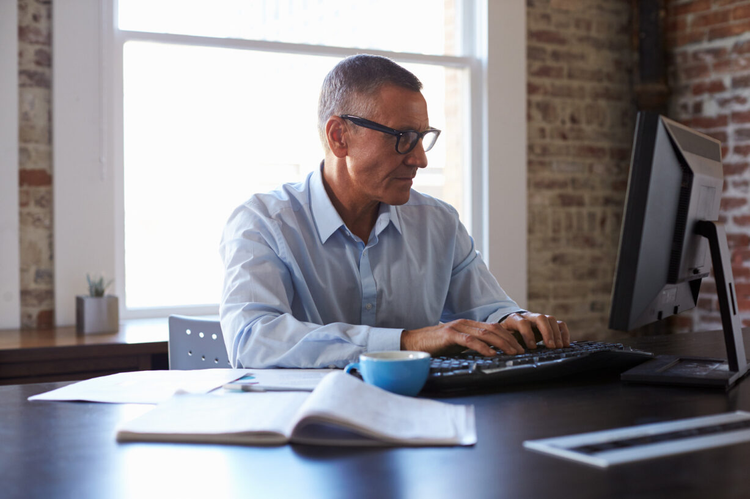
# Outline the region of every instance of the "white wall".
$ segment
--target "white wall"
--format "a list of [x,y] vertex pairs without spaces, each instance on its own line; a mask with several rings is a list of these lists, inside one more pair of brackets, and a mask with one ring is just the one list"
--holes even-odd
[[20,327],[20,274],[19,251],[19,199],[18,195],[19,179],[18,174],[19,168],[18,145],[19,132],[18,99],[18,34],[17,1],[0,1],[0,111],[0,179],[0,329],[16,329]]
[[101,2],[94,0],[69,0],[55,4],[53,19],[53,120],[54,196],[55,300],[56,324],[62,326],[75,324],[75,295],[87,293],[86,274],[96,274],[101,272],[110,277],[115,276],[115,193],[111,161],[107,163],[102,144],[104,131],[102,90],[106,87],[100,79],[100,44]]
[[485,168],[485,212],[487,219],[483,251],[487,257],[490,269],[507,293],[518,302],[521,307],[526,307],[528,290],[527,267],[527,129],[526,106],[526,9],[524,0],[490,0],[488,7],[488,31],[486,79],[487,105],[485,146],[487,161]]

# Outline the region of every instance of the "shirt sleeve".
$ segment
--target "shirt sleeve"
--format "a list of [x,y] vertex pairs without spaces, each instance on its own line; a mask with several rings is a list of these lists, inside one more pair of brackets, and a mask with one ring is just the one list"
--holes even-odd
[[262,216],[246,204],[236,210],[225,227],[220,248],[225,273],[220,312],[222,330],[232,366],[245,368],[292,367],[298,368],[341,367],[358,359],[359,354],[368,351],[399,350],[401,330],[339,323],[321,325],[296,319],[292,313],[291,303],[294,298],[294,286],[291,272],[281,257],[285,251],[283,238],[275,220]]
[[441,321],[446,322],[462,318],[489,323],[498,322],[511,313],[522,311],[521,307],[505,293],[484,262],[480,254],[475,248],[474,242],[461,222],[457,220],[457,226],[454,255],[454,261],[449,290]]

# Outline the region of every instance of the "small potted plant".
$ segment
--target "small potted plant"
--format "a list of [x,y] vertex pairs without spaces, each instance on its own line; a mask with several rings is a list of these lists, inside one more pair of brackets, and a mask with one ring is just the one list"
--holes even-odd
[[112,284],[112,280],[105,283],[104,277],[92,278],[87,274],[87,279],[89,287],[89,296],[83,295],[76,296],[76,322],[77,332],[85,334],[118,332],[119,328],[119,313],[118,298],[113,295],[105,295],[106,289]]

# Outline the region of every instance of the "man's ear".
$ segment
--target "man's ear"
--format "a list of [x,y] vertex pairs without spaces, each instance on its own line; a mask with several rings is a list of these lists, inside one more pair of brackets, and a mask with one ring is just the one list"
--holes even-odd
[[348,137],[348,131],[343,119],[337,116],[331,116],[326,124],[326,137],[329,148],[336,157],[342,158],[346,156],[348,151],[347,141]]

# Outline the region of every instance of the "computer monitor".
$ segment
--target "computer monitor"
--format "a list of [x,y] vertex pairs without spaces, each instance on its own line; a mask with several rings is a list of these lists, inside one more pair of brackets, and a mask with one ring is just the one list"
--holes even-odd
[[655,113],[640,112],[637,119],[626,200],[610,312],[610,328],[628,331],[696,307],[702,279],[708,276],[713,265],[728,359],[712,359],[692,357],[659,356],[622,374],[622,380],[686,385],[730,387],[748,372],[726,237],[723,226],[718,220],[723,183],[721,142]]

